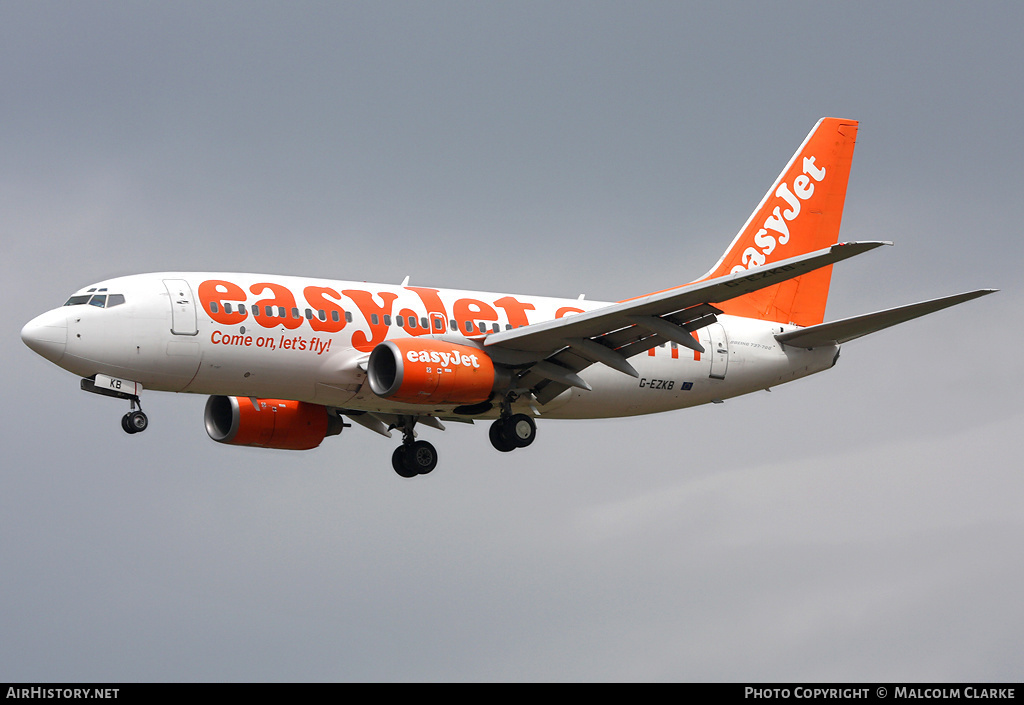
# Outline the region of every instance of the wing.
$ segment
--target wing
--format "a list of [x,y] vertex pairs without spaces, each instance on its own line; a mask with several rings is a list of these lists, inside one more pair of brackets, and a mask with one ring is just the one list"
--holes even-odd
[[531,390],[540,403],[547,403],[570,386],[590,389],[577,373],[598,361],[627,374],[639,376],[627,359],[669,340],[696,350],[704,351],[690,333],[713,322],[721,311],[712,305],[785,281],[889,243],[879,242],[839,243],[825,249],[781,261],[771,265],[671,289],[574,315],[488,335],[482,340],[486,350],[496,363],[519,368],[517,387]]

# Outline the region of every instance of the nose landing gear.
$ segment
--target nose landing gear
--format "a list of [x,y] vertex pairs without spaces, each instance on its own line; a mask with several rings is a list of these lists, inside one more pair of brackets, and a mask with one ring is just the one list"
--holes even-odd
[[100,375],[90,378],[81,379],[81,390],[120,399],[126,399],[130,401],[130,411],[121,418],[121,427],[128,434],[140,433],[148,428],[148,418],[141,408],[139,393],[143,389],[140,384],[126,380]]

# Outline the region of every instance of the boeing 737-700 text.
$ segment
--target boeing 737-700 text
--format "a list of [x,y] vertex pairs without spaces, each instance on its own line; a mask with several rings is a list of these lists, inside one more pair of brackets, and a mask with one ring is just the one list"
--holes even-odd
[[488,420],[491,445],[503,453],[530,445],[536,437],[535,419],[620,417],[681,409],[761,390],[833,367],[843,342],[993,292],[979,290],[823,324],[832,264],[887,243],[837,243],[858,123],[826,117],[818,122],[720,259],[703,278],[688,284],[616,303],[429,288],[256,274],[166,272],[113,278],[82,289],[60,307],[38,316],[22,328],[22,339],[33,351],[82,378],[81,389],[130,401],[121,426],[132,435],[148,428],[139,398],[143,389],[211,395],[204,410],[208,436],[221,443],[296,450],[312,449],[353,422],[387,436],[396,428],[403,435],[391,464],[403,478],[431,472],[438,461],[434,445],[415,436],[417,423],[443,430],[443,422]]

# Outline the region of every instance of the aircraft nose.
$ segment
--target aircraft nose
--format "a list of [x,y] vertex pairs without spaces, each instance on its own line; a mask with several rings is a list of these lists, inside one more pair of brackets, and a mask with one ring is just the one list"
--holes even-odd
[[58,310],[48,312],[36,317],[25,325],[21,332],[21,338],[28,347],[41,356],[55,363],[59,361],[65,353],[67,341],[67,321],[65,312]]

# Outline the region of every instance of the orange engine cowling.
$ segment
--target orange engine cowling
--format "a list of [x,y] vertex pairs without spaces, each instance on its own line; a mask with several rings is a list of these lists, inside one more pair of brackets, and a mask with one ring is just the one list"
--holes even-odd
[[339,417],[329,414],[325,407],[304,402],[274,399],[252,399],[243,397],[211,396],[206,405],[204,416],[207,433],[215,441],[228,444],[292,450],[305,450],[318,447],[326,436],[340,434],[343,424]]
[[498,372],[489,356],[478,348],[439,341],[432,339],[412,338],[384,342],[374,348],[368,361],[367,374],[372,391],[379,396],[394,401],[419,404],[440,404],[449,403],[466,404],[486,401],[498,382]]

